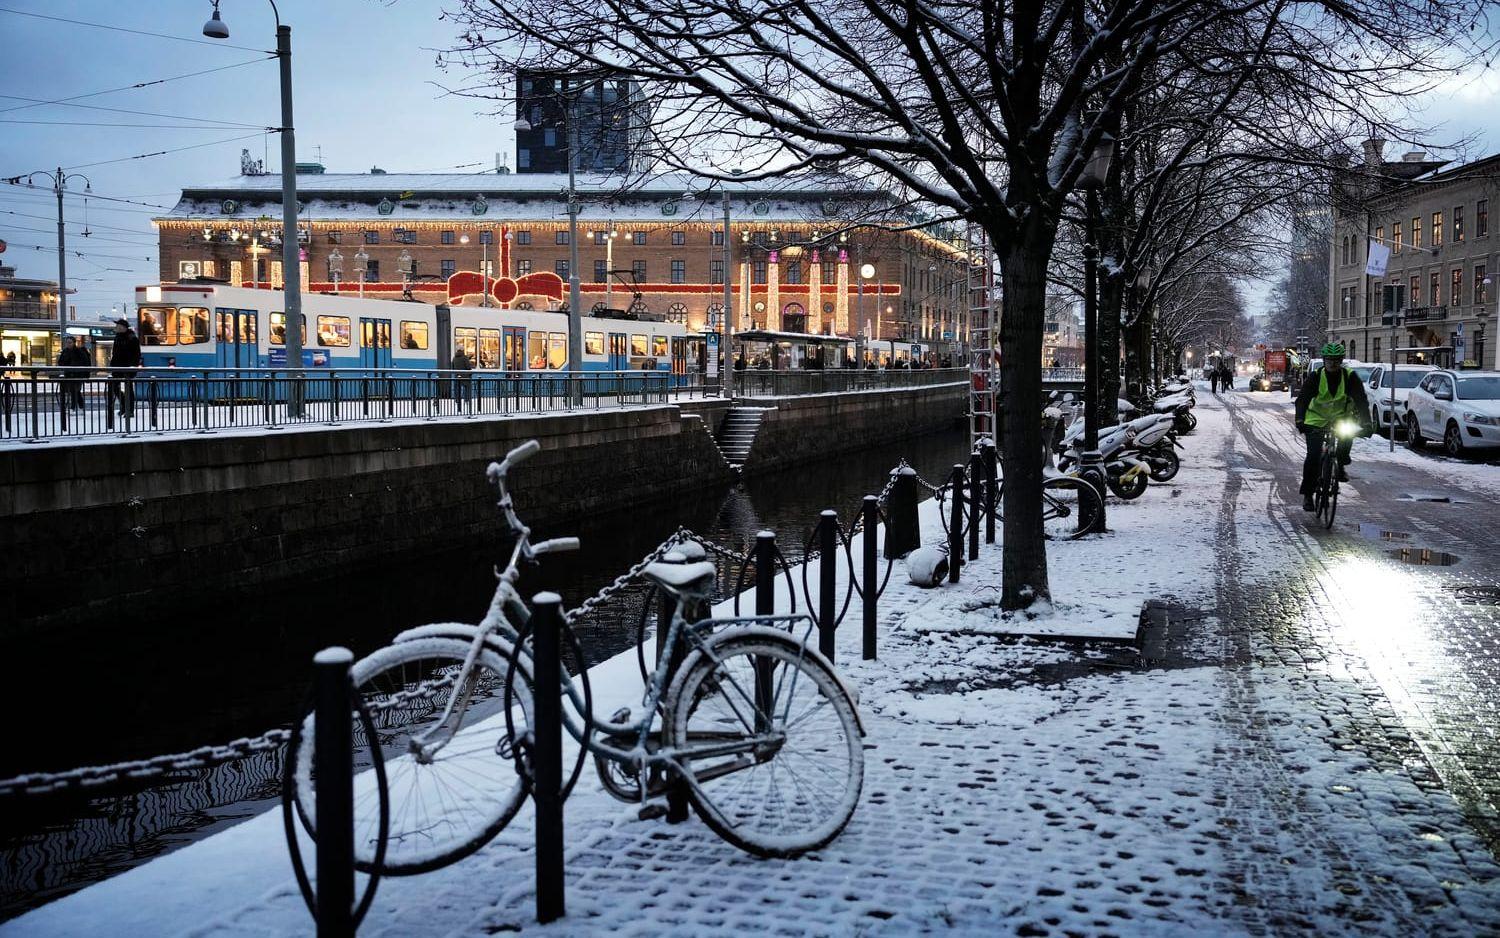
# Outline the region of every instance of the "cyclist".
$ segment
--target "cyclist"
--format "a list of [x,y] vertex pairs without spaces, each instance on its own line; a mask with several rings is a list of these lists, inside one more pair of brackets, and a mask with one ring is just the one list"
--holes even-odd
[[[1297,430],[1306,436],[1306,455],[1303,466],[1301,489],[1304,510],[1313,511],[1320,457],[1325,437],[1340,419],[1353,419],[1361,425],[1361,435],[1369,435],[1369,407],[1363,385],[1358,376],[1343,367],[1345,348],[1342,343],[1328,343],[1321,350],[1323,367],[1306,378],[1296,398],[1295,415]],[[1338,482],[1348,482],[1345,468],[1350,462],[1351,439],[1338,440]]]

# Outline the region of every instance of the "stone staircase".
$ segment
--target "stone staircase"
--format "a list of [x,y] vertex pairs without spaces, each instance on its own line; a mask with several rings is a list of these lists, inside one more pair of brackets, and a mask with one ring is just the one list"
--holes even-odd
[[761,424],[766,409],[735,406],[730,408],[719,428],[716,441],[722,453],[731,466],[737,470],[742,467],[747,459]]

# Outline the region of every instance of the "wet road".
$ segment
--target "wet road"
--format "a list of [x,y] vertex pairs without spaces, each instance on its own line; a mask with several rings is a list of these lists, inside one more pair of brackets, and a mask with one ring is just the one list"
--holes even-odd
[[[1200,399],[1203,409],[1226,407],[1231,427],[1219,454],[1230,473],[1217,523],[1224,550],[1219,563],[1220,652],[1228,661],[1300,668],[1314,681],[1327,680],[1328,702],[1352,728],[1349,746],[1359,746],[1387,768],[1402,768],[1424,786],[1443,786],[1456,797],[1492,850],[1500,850],[1500,545],[1495,539],[1500,466],[1403,451],[1391,455],[1380,437],[1358,443],[1332,531],[1301,509],[1298,488],[1304,443],[1291,424],[1292,402],[1284,395],[1237,393]],[[1249,519],[1260,532],[1264,520],[1276,534],[1255,544],[1237,535]]]

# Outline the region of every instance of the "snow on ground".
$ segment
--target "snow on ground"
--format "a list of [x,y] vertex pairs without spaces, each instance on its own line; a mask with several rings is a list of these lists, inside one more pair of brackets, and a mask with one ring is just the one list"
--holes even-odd
[[[998,548],[987,547],[960,584],[927,591],[907,585],[899,562],[882,603],[879,659],[859,661],[858,598],[838,636],[838,665],[859,693],[867,731],[865,793],[849,828],[825,850],[796,861],[758,861],[719,840],[695,818],[679,825],[638,820],[633,807],[610,801],[587,774],[567,806],[568,918],[544,930],[553,935],[695,935],[748,932],[794,935],[1025,934],[1193,936],[1208,934],[1462,935],[1500,933],[1500,871],[1445,791],[1420,789],[1405,772],[1381,769],[1351,741],[1349,721],[1370,690],[1306,667],[1216,665],[1051,678],[1046,669],[1078,655],[1063,643],[1014,635],[1046,628],[1121,634],[1147,597],[1172,594],[1187,603],[1208,600],[1225,557],[1260,539],[1270,481],[1245,470],[1231,443],[1233,429],[1223,407],[1205,405],[1178,478],[1128,505],[1111,502],[1111,535],[1050,546],[1055,605],[1035,619],[1007,620],[994,610]],[[3,935],[291,935],[312,930],[286,863],[279,813],[270,813],[0,926]],[[528,806],[494,842],[464,862],[428,875],[383,882],[362,935],[468,935],[534,929],[532,814]],[[639,696],[632,650],[594,671],[602,707]],[[1226,496],[1250,515],[1226,543],[1216,521]],[[930,503],[923,508],[925,539],[941,538]],[[1239,570],[1251,578],[1263,560],[1251,552]],[[1323,706],[1331,685],[1342,709]]]

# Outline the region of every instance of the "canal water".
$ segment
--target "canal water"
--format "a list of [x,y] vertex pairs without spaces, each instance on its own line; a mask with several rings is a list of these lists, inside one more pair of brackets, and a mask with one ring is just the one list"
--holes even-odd
[[[311,655],[322,646],[345,645],[361,655],[385,644],[399,631],[427,622],[478,621],[493,591],[496,548],[441,550],[326,579],[309,569],[305,583],[274,589],[260,588],[191,603],[171,614],[136,615],[126,600],[100,626],[33,637],[9,649],[10,679],[13,713],[7,746],[0,748],[0,778],[150,757],[254,735],[287,724],[306,693]],[[190,772],[95,798],[71,794],[0,799],[0,921],[266,810],[279,797],[280,753],[271,751],[206,772]],[[570,608],[602,588],[682,526],[742,553],[761,529],[775,531],[784,552],[795,563],[822,509],[834,508],[846,523],[857,512],[862,496],[880,492],[891,468],[903,457],[928,479],[939,480],[967,453],[967,434],[955,429],[758,477],[726,490],[692,493],[534,533],[538,537],[577,535],[583,541],[580,553],[550,557],[522,582],[523,595],[546,588],[559,591]],[[632,645],[642,603],[626,600],[608,606],[579,629],[586,656],[596,662]]]

